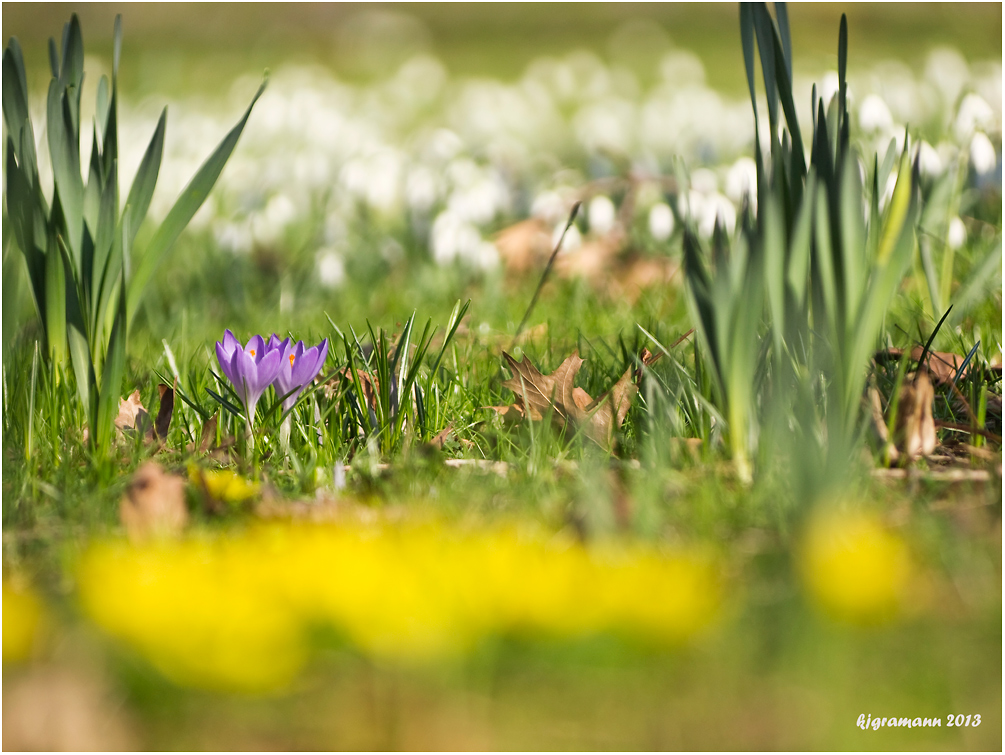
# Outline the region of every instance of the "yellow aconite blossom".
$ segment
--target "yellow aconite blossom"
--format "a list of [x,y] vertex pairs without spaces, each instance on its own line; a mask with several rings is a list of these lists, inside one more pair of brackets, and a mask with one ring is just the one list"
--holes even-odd
[[258,494],[260,486],[247,480],[235,472],[226,469],[220,470],[203,470],[193,463],[188,466],[190,482],[198,488],[204,485],[210,496],[218,501],[236,505],[252,498]]
[[14,662],[26,660],[31,653],[42,620],[42,605],[34,594],[26,590],[18,590],[6,579],[2,581],[2,605],[3,609],[2,630],[2,658],[4,662]]
[[802,549],[802,574],[811,594],[824,610],[837,618],[859,624],[876,623],[894,617],[901,603],[910,573],[910,564],[906,546],[900,538],[888,532],[876,518],[863,513],[830,513],[816,518],[810,525]]
[[710,560],[691,554],[668,557],[640,548],[591,552],[577,545],[561,547],[514,531],[468,532],[444,526],[262,526],[236,536],[140,548],[119,543],[96,545],[86,555],[80,567],[80,591],[85,610],[100,626],[134,646],[171,679],[195,686],[263,690],[287,684],[306,660],[306,639],[312,627],[329,626],[367,655],[406,662],[432,661],[465,653],[490,633],[569,638],[607,632],[664,644],[682,643],[706,626],[717,611],[721,591]]

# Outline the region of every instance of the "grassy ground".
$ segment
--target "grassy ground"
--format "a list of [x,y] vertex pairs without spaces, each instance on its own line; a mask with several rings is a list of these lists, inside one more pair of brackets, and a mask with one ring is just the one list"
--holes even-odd
[[[766,428],[753,486],[739,481],[709,420],[691,335],[648,371],[611,451],[542,422],[508,424],[491,407],[513,403],[503,350],[551,372],[575,349],[586,361],[575,382],[592,396],[603,394],[651,343],[639,326],[669,347],[692,328],[681,273],[631,299],[607,282],[555,276],[546,283],[523,338],[513,338],[540,275],[434,265],[423,242],[403,233],[401,258],[391,263],[380,254],[384,230],[362,224],[342,289],[326,290],[315,281],[314,226],[294,227],[275,248],[258,245],[248,256],[219,251],[211,232],[193,229],[183,235],[145,297],[131,332],[123,394],[138,388],[143,404],[155,414],[159,382],[179,377],[174,411],[163,447],[121,436],[106,459],[93,459],[82,436],[84,416],[69,381],[32,364],[39,329],[26,291],[4,301],[3,547],[4,595],[4,748],[130,749],[1001,749],[1001,439],[968,452],[979,436],[940,428],[938,458],[913,463],[903,477],[877,477],[878,457],[865,444],[846,472],[837,509],[863,513],[879,532],[835,579],[856,598],[892,583],[889,605],[860,615],[815,583],[809,554],[815,508],[795,483],[807,461],[785,427]],[[119,505],[139,467],[151,458],[176,477],[188,477],[190,464],[232,470],[262,486],[248,502],[214,501],[195,483],[184,487],[190,522],[184,544],[242,542],[268,520],[327,521],[340,530],[372,533],[429,522],[451,534],[526,528],[559,552],[680,554],[698,550],[715,566],[715,616],[680,641],[662,645],[619,631],[564,635],[487,631],[463,653],[432,662],[392,661],[328,627],[309,626],[308,660],[292,681],[247,694],[180,684],[158,670],[156,649],[114,639],[88,606],[81,559],[95,541],[124,540]],[[457,300],[472,302],[437,371],[427,358],[421,376],[429,420],[424,438],[413,428],[376,447],[346,429],[347,403],[318,391],[295,411],[291,459],[282,452],[277,423],[266,424],[257,455],[241,452],[242,423],[220,411],[219,438],[237,437],[237,447],[196,451],[206,418],[217,413],[214,344],[229,327],[241,338],[274,332],[332,344],[325,375],[347,364],[341,333],[383,329],[398,335],[412,312],[437,326],[433,354]],[[462,74],[517,76],[529,58],[607,39],[612,26],[634,16],[657,17],[675,43],[699,51],[712,84],[738,80],[738,65],[714,63],[727,54],[737,58],[735,7],[621,5],[472,7],[423,5],[403,9],[422,20],[430,48]],[[343,7],[252,5],[212,53],[188,58],[187,44],[201,50],[223,25],[220,9],[206,8],[198,26],[184,22],[192,6],[128,7],[127,56],[144,84],[162,92],[212,91],[207,69],[225,86],[242,71],[261,71],[280,47],[364,78],[366,57],[339,58],[318,29]],[[954,43],[975,60],[998,52],[999,8],[925,6],[911,16],[884,6],[850,6],[860,64],[892,55],[910,59],[931,40]],[[933,349],[964,355],[980,340],[976,364],[1001,363],[1001,285],[933,343]],[[951,270],[962,281],[1001,237],[1000,184],[968,193],[962,208],[970,233]],[[883,342],[905,348],[922,342],[935,325],[917,264],[886,318]],[[791,10],[797,60],[832,67],[833,9],[799,5]],[[41,45],[35,12],[62,22],[66,7],[6,5],[5,33],[22,35],[29,58]],[[10,596],[27,592],[43,605],[31,647],[7,654],[18,616],[35,616]],[[940,727],[859,729],[859,715],[941,719]],[[100,53],[111,10],[82,6],[83,24]],[[970,424],[943,385],[934,408],[937,418]],[[304,574],[282,587],[342,585],[345,573]],[[202,629],[194,619],[162,644],[184,649]],[[680,262],[680,234],[648,255]],[[1000,398],[1000,376],[962,386]],[[907,559],[903,581],[890,583],[890,551]],[[311,430],[315,404],[327,416],[320,444]],[[281,17],[283,34],[260,43],[255,35]],[[948,726],[955,715],[980,717],[980,725]],[[456,460],[493,462],[498,467],[450,466]],[[896,366],[878,376],[885,391],[895,378]],[[538,586],[513,584],[517,601]],[[489,36],[482,13],[496,14]],[[193,603],[205,585],[192,580]],[[342,485],[335,469],[351,466]],[[449,426],[443,443],[428,442]]]

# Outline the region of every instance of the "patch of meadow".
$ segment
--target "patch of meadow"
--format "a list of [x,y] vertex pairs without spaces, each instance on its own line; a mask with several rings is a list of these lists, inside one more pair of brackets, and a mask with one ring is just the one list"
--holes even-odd
[[[3,423],[4,665],[17,686],[65,652],[106,669],[142,722],[143,746],[213,746],[202,722],[185,741],[177,721],[197,722],[196,699],[218,713],[223,738],[258,704],[262,737],[291,746],[399,746],[392,736],[421,719],[401,689],[456,702],[488,746],[565,741],[549,734],[547,688],[565,683],[583,697],[564,746],[633,746],[681,746],[848,747],[862,705],[897,705],[908,713],[980,712],[985,729],[889,733],[898,746],[964,746],[996,740],[994,654],[1000,661],[1001,65],[934,48],[914,70],[896,62],[849,65],[845,18],[841,19],[836,70],[794,75],[786,9],[740,10],[749,99],[711,88],[700,58],[682,46],[663,50],[646,79],[587,50],[534,60],[512,81],[459,76],[426,51],[364,85],[317,66],[277,64],[263,80],[237,79],[223,98],[173,101],[163,130],[164,97],[117,98],[118,64],[85,54],[72,23],[53,62],[55,88],[5,100]],[[341,723],[297,730],[269,718],[285,704],[321,705],[342,684],[385,716],[368,724],[370,739],[347,740]],[[683,735],[661,698],[688,707],[707,730]],[[626,734],[589,710],[625,705]],[[728,720],[755,705],[771,728]],[[4,85],[25,79],[8,47]],[[478,705],[507,719],[492,731]],[[104,95],[80,83],[107,74]],[[786,731],[790,707],[805,717]]]

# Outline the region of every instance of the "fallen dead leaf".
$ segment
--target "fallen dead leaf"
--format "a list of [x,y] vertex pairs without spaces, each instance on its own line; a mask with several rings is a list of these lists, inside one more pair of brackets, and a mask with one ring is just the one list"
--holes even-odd
[[495,235],[494,242],[506,270],[515,274],[523,274],[544,264],[552,252],[552,239],[550,229],[541,219],[531,218],[517,223],[502,230]]
[[872,386],[868,390],[869,406],[872,422],[872,428],[877,441],[881,448],[886,463],[896,463],[900,455],[895,445],[890,441],[887,423],[883,412],[881,395],[876,387]]
[[[949,352],[930,351],[926,361],[931,381],[936,385],[940,385],[952,383],[965,360],[964,356]],[[877,352],[874,356],[877,363],[886,363],[890,361],[897,361],[902,358],[904,350],[896,348],[890,348]],[[925,350],[920,346],[914,346],[911,351],[909,358],[917,363],[922,357]],[[961,380],[965,378],[969,371],[969,366],[960,375]]]
[[146,409],[142,404],[138,388],[125,399],[120,399],[119,411],[114,421],[115,426],[119,432],[134,431],[145,432],[151,427],[150,416]]
[[[511,412],[539,421],[550,412],[555,422],[568,432],[574,432],[581,427],[587,436],[603,448],[610,449],[613,445],[614,431],[621,427],[638,390],[639,371],[630,366],[613,387],[596,399],[591,398],[585,390],[574,385],[574,378],[585,361],[574,351],[551,375],[544,375],[525,356],[520,363],[508,353],[502,352],[513,375],[502,384],[513,391],[521,401],[508,407],[490,407],[506,418],[515,417]],[[645,365],[651,364],[659,358],[645,349],[640,357]]]
[[595,286],[603,282],[614,266],[616,258],[624,245],[624,235],[619,232],[612,232],[604,236],[586,241],[577,249],[568,251],[558,256],[555,263],[556,274],[565,277],[582,277]]
[[184,494],[185,483],[183,479],[166,473],[156,462],[148,461],[137,470],[120,502],[120,518],[130,539],[136,543],[155,538],[178,536],[188,523],[188,514]]
[[912,459],[931,454],[937,445],[937,440],[933,415],[934,389],[927,370],[923,368],[916,373],[913,380],[907,379],[901,387],[894,436],[895,445],[901,453]]
[[175,390],[174,386],[168,386],[162,383],[158,385],[158,390],[160,398],[160,405],[153,429],[156,438],[162,441],[166,439],[173,413]]

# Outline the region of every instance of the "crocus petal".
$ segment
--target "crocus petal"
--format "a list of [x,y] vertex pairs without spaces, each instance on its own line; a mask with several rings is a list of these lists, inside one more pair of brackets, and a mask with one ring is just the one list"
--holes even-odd
[[234,335],[231,330],[227,329],[226,328],[222,343],[221,344],[225,354],[230,355],[235,351],[243,348],[241,344]]
[[293,365],[293,381],[295,384],[304,385],[312,379],[317,374],[318,368],[317,360],[319,347],[315,346],[303,352],[296,360]]
[[282,361],[282,355],[278,350],[268,351],[256,365],[256,386],[259,391],[259,396],[271,384],[275,381],[278,375]]
[[235,351],[227,352],[225,344],[218,342],[216,344],[216,354],[222,371],[231,384],[237,387],[238,383],[232,364]]
[[252,357],[256,363],[261,361],[262,358],[266,355],[267,351],[264,340],[260,335],[254,335],[248,342],[244,349],[244,352]]
[[274,332],[270,337],[266,345],[267,350],[273,350],[277,348],[283,347],[287,344],[288,340],[282,341],[279,338]]

